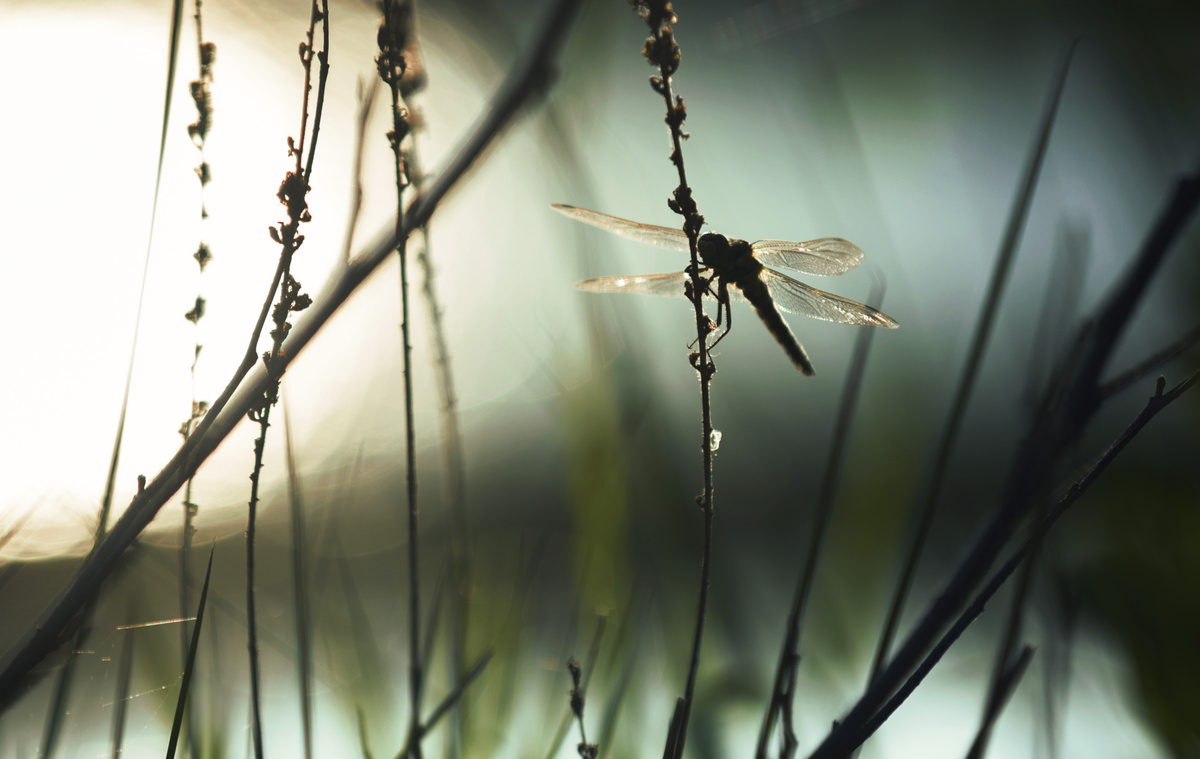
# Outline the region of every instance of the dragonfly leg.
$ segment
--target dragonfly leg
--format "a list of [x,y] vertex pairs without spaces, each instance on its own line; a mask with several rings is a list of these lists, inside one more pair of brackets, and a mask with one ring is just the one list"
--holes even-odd
[[722,311],[724,311],[726,316],[725,330],[709,345],[709,349],[713,348],[730,332],[732,325],[732,314],[731,301],[724,283],[721,283],[718,294],[718,305],[717,326],[721,327]]

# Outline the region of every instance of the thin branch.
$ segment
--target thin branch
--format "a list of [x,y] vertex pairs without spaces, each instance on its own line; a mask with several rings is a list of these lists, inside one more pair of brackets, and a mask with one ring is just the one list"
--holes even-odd
[[[603,638],[607,623],[607,615],[598,613],[596,626],[589,647],[583,670],[586,674],[581,683],[576,683],[575,688],[581,699],[585,698],[591,677],[595,669],[600,643]],[[573,711],[569,707],[564,713],[544,758],[551,759],[556,756],[569,729]]]

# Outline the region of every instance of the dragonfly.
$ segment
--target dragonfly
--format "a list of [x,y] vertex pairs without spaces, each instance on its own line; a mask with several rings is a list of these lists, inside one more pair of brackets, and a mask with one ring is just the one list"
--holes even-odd
[[[807,275],[838,276],[858,267],[865,255],[855,244],[840,238],[823,238],[802,242],[768,239],[752,243],[711,232],[700,236],[697,249],[704,269],[709,273],[708,295],[718,301],[717,323],[719,327],[723,310],[727,316],[726,331],[718,339],[727,334],[732,325],[731,301],[748,301],[797,369],[808,377],[816,373],[811,361],[778,311],[839,323],[895,329],[899,323],[875,308],[809,286],[768,267],[786,269]],[[574,219],[636,241],[676,251],[689,252],[689,239],[681,229],[644,224],[565,204],[553,204],[552,208]],[[577,284],[578,289],[601,293],[634,293],[669,296],[685,296],[690,274],[682,272],[590,279]]]

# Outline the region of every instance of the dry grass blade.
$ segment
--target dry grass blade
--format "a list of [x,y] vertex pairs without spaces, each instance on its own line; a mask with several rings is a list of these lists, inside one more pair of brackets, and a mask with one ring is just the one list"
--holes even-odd
[[167,138],[183,14],[183,0],[174,0],[172,7],[172,23],[169,41],[169,55],[158,161],[146,250],[126,380],[114,443],[95,541],[98,545],[105,536],[108,518],[111,511],[112,497],[119,460],[131,386],[142,312],[149,269],[151,245],[153,241],[155,223]]
[[1162,366],[1180,356],[1190,349],[1200,343],[1200,326],[1197,326],[1184,335],[1181,339],[1162,349],[1130,369],[1101,386],[1097,391],[1103,400],[1130,387]]
[[370,748],[370,742],[367,721],[361,706],[356,706],[356,712],[359,741],[363,759],[374,759],[373,755]]
[[361,211],[363,193],[361,180],[366,128],[369,120],[379,83],[378,78],[372,77],[367,85],[361,77],[358,82],[358,106],[354,147],[354,156],[352,160],[351,207],[347,222],[341,257],[339,263],[343,267],[349,264],[358,218]]
[[[150,223],[127,373],[110,462],[95,533],[93,552],[99,547],[106,535],[128,407],[147,280],[168,130],[183,14],[183,0],[174,0],[172,7],[172,22],[170,35],[167,77],[155,187]],[[76,664],[76,656],[70,656],[60,673],[54,689],[43,737],[42,755],[48,758],[54,756],[61,727],[62,712],[70,692]],[[94,604],[83,602],[83,617],[76,643],[76,650],[83,649],[89,631]],[[0,687],[0,701],[5,700],[7,690]]]
[[[911,694],[967,628],[984,610],[988,602],[1019,566],[1029,553],[1031,548],[1078,499],[1083,496],[1098,478],[1150,420],[1200,380],[1200,369],[1168,392],[1163,392],[1165,383],[1160,379],[1156,393],[1135,419],[1093,465],[1058,501],[1021,546],[976,596],[893,696],[867,720],[859,731],[845,739],[847,745],[859,745],[872,735]],[[821,755],[819,748],[812,756]]]
[[[122,753],[123,739],[132,673],[135,629],[127,629],[124,633],[117,683],[113,706],[114,706],[111,746],[111,759],[119,759]],[[132,622],[135,617],[131,603],[126,615],[126,619]]]
[[[875,330],[865,329],[858,332],[844,387],[828,461],[817,504],[817,512],[811,531],[807,557],[797,581],[776,673],[774,687],[760,733],[755,755],[757,759],[765,759],[775,721],[782,710],[788,720],[794,700],[794,684],[799,663],[799,646],[805,615],[839,480],[847,442]],[[877,308],[881,308],[887,285],[881,278],[874,282],[867,302]]]
[[430,732],[453,706],[459,701],[471,683],[480,676],[493,657],[493,652],[488,651],[480,660],[466,675],[460,682],[434,709],[426,719],[422,727],[424,733]]
[[195,668],[195,662],[205,611],[215,549],[215,545],[210,551],[210,555],[203,586],[201,592],[195,621],[192,632],[192,637],[188,652],[188,656],[180,687],[180,692],[166,755],[167,759],[173,759],[176,750],[184,716],[190,684]]
[[915,515],[912,537],[879,641],[867,685],[875,680],[887,659],[933,520],[951,454],[954,450],[959,430],[978,375],[1025,223],[1045,155],[1077,40],[1073,40],[1067,47],[1048,93],[1039,127],[1032,145],[997,256],[986,295],[978,316],[970,349],[935,456],[927,492]]
[[842,756],[854,746],[854,736],[898,687],[987,572],[1021,519],[1026,515],[1032,499],[1050,485],[1052,471],[1063,449],[1076,441],[1100,405],[1096,385],[1119,338],[1165,256],[1182,233],[1200,203],[1200,171],[1181,176],[1128,271],[1120,279],[1095,316],[1079,332],[1074,347],[1056,373],[1057,381],[1046,390],[1033,426],[1017,456],[1000,507],[895,655],[853,708],[811,756],[818,757]]
[[367,609],[354,574],[339,539],[335,545],[336,555],[335,559],[337,572],[341,581],[342,596],[346,605],[346,618],[349,623],[354,659],[360,678],[356,688],[360,696],[367,699],[368,707],[372,709],[371,717],[378,718],[383,714],[390,715],[393,710],[390,681],[384,666],[385,658],[378,644],[379,638],[373,633]]
[[285,401],[284,410],[285,446],[288,481],[288,497],[292,527],[292,560],[297,650],[296,660],[300,685],[301,713],[304,757],[312,759],[312,656],[310,636],[312,626],[309,599],[309,587],[305,568],[308,564],[308,550],[304,511],[302,503],[298,470],[296,464],[289,409]]
[[[30,669],[59,646],[68,625],[115,567],[120,557],[161,508],[190,477],[261,396],[269,379],[261,368],[249,382],[242,382],[258,364],[256,335],[242,364],[193,436],[133,501],[102,543],[10,655],[0,675],[0,702],[13,693]],[[439,203],[499,133],[534,97],[543,94],[553,77],[552,66],[579,7],[579,0],[557,0],[534,46],[501,87],[475,131],[424,195],[410,206],[405,215],[405,232],[427,223]],[[329,280],[306,317],[294,327],[285,346],[286,361],[294,360],[340,306],[396,248],[395,234],[388,234],[361,257]],[[272,287],[259,318],[258,331],[266,320],[281,271],[277,270]]]
[[993,726],[1010,699],[1032,658],[1035,649],[1027,644],[1012,663],[1004,670],[986,714],[967,755],[967,759],[980,759],[984,756]]
[[488,651],[457,685],[434,709],[415,732],[411,732],[407,735],[404,746],[396,756],[396,759],[406,759],[423,737],[433,730],[440,721],[463,696],[467,688],[481,674],[493,657],[494,652]]
[[438,576],[432,596],[432,601],[422,638],[423,644],[420,656],[422,670],[427,672],[431,667],[436,634],[445,600],[447,585],[448,569],[444,567]]

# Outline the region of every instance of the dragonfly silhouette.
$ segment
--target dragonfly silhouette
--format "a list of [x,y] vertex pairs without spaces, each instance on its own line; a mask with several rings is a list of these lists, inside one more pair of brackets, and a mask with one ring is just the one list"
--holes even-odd
[[[752,243],[709,232],[699,238],[698,251],[704,267],[711,273],[708,294],[718,300],[718,325],[723,309],[727,316],[726,333],[732,325],[731,300],[748,300],[799,371],[808,376],[815,374],[812,363],[780,315],[779,310],[837,323],[894,328],[900,326],[891,317],[869,306],[809,286],[765,266],[779,267],[810,275],[838,276],[858,266],[865,255],[855,244],[840,238],[825,238],[803,242],[762,240]],[[673,250],[689,252],[689,241],[681,229],[643,224],[570,205],[554,204],[552,208],[570,217],[633,240]],[[685,296],[685,282],[691,281],[688,272],[669,273],[592,279],[578,283],[577,288],[592,292],[615,292],[675,296]]]

